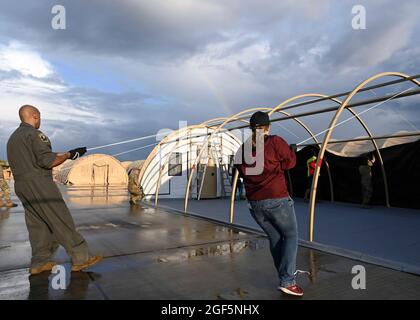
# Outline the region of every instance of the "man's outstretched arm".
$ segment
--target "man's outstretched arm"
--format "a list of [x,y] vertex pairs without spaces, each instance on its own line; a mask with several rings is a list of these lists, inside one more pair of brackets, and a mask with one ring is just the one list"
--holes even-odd
[[50,169],[54,168],[60,165],[70,158],[70,153],[68,152],[64,152],[66,153],[57,153],[55,158],[50,167]]
[[81,148],[74,149],[64,153],[57,153],[55,154],[55,158],[49,167],[49,169],[55,168],[63,163],[68,159],[75,160],[84,155],[87,151],[85,147],[81,147]]

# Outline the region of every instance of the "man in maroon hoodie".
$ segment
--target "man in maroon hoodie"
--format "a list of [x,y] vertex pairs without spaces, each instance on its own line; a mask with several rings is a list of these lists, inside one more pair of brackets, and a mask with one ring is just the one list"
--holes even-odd
[[296,285],[295,277],[298,242],[297,225],[293,202],[288,193],[284,171],[294,168],[296,163],[295,146],[291,147],[280,136],[269,135],[270,121],[267,113],[259,111],[253,114],[250,120],[250,125],[252,132],[252,137],[242,145],[235,158],[236,167],[244,181],[251,215],[266,233],[270,242],[270,249],[279,278],[279,285],[278,289],[287,294],[298,296],[303,296],[303,290]]

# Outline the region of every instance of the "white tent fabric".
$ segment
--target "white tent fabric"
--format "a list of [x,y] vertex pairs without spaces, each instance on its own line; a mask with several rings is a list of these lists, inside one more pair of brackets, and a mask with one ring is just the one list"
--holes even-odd
[[[369,152],[376,151],[370,139],[365,141],[358,141],[343,143],[336,143],[328,145],[328,151],[340,156],[349,157],[356,157]],[[413,142],[419,139],[416,135],[411,137],[401,137],[382,139],[377,139],[375,140],[379,148],[380,149],[396,145]],[[394,134],[403,134],[408,132],[398,132]]]
[[126,171],[119,161],[112,156],[101,154],[93,154],[88,156],[83,157],[76,161],[68,161],[60,168],[56,177],[57,181],[61,183],[79,186],[96,186],[119,185],[128,185],[128,177]]
[[[199,126],[194,128],[182,129],[174,132],[165,138],[163,142],[155,147],[146,160],[141,170],[140,177],[140,181],[147,198],[153,198],[159,184],[159,198],[180,198],[184,197],[190,170],[204,142],[214,129],[207,127]],[[203,180],[212,184],[211,190],[214,190],[214,197],[222,197],[225,189],[223,184],[227,184],[226,173],[230,162],[241,145],[241,141],[229,132],[223,132],[214,136],[212,140],[208,145],[210,162],[207,172],[207,179],[205,174]],[[199,188],[199,176],[195,173],[196,178],[193,181],[192,192],[192,196],[197,196]],[[168,160],[172,157],[176,164],[171,166]],[[202,157],[201,164],[207,163],[206,157]],[[209,179],[211,175],[215,179]],[[161,176],[161,180],[159,183],[159,176]]]

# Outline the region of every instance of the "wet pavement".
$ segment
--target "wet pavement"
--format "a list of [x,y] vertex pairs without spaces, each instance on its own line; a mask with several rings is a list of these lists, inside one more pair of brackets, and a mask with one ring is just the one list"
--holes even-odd
[[[190,217],[167,210],[151,208],[141,205],[131,209],[128,205],[128,198],[123,189],[100,190],[63,188],[65,198],[70,208],[78,229],[88,241],[92,252],[103,254],[105,258],[102,263],[91,268],[90,272],[71,273],[67,255],[61,248],[57,253],[57,261],[66,268],[66,290],[54,289],[55,274],[46,273],[36,276],[29,276],[30,247],[22,207],[0,211],[0,299],[220,299],[225,300],[236,299],[290,299],[276,290],[276,274],[269,251],[267,239],[259,234],[203,219]],[[299,247],[297,269],[309,271],[310,275],[303,273],[298,275],[298,282],[305,290],[304,299],[420,299],[420,277],[306,248]],[[352,285],[352,267],[361,264],[366,268],[366,290],[353,290]]]
[[[314,241],[325,246],[332,246],[332,252],[337,248],[341,248],[353,251],[355,255],[365,257],[367,261],[384,261],[400,270],[408,270],[420,275],[420,210],[397,208],[389,208],[376,206],[366,210],[357,205],[346,203],[331,203],[327,201],[321,201],[317,203],[315,214]],[[189,200],[189,212],[224,222],[229,222],[229,201],[218,199],[210,200]],[[299,238],[307,241],[308,229],[308,204],[299,199],[295,199],[295,208],[299,231]],[[252,218],[247,207],[247,201],[235,201],[235,210],[234,223],[261,230]],[[183,211],[184,204],[183,200],[175,199],[162,199],[158,202],[162,208],[167,207]]]

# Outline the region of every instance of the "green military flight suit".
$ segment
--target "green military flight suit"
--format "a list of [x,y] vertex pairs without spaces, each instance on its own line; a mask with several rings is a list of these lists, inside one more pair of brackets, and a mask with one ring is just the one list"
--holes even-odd
[[53,181],[51,166],[57,155],[52,150],[50,140],[40,131],[28,124],[22,122],[20,126],[11,136],[7,146],[8,158],[15,180],[15,191],[25,209],[25,218],[32,250],[31,268],[36,268],[50,261],[59,244],[63,246],[71,258],[73,264],[82,264],[89,259],[88,247],[86,241],[76,230],[74,222],[58,188]]
[[142,187],[139,184],[139,179],[137,174],[136,174],[132,171],[129,176],[129,179],[128,190],[130,193],[130,203],[132,204],[136,204],[137,202],[138,201],[143,199],[144,195]]
[[7,202],[11,202],[11,196],[10,189],[4,177],[4,173],[3,172],[4,168],[3,167],[4,163],[1,163],[4,161],[0,161],[0,202],[1,204],[3,197],[6,201]]

